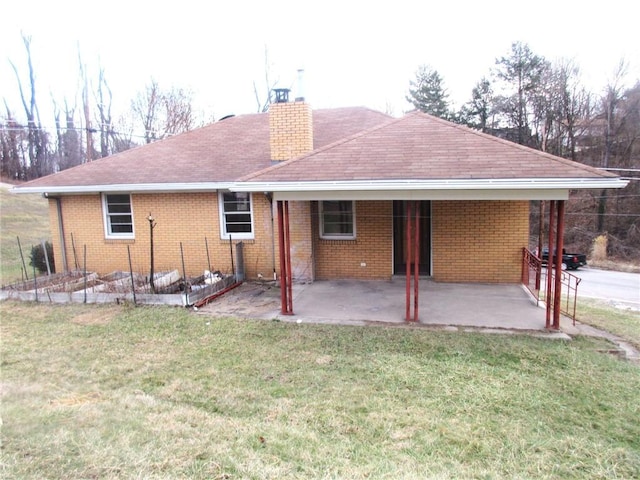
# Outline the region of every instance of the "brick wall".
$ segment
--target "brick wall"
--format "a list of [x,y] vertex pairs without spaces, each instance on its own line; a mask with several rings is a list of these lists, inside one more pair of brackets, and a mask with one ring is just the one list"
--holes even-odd
[[433,278],[438,281],[455,282],[520,283],[522,247],[527,245],[529,229],[529,201],[434,201],[432,205],[432,240]]
[[[83,245],[87,246],[87,269],[103,274],[118,270],[129,271],[127,249],[129,245],[134,271],[145,274],[150,270],[150,240],[148,216],[151,212],[157,224],[154,230],[154,244],[155,270],[160,271],[177,269],[182,275],[182,264],[180,246],[182,241],[185,267],[188,276],[202,275],[208,266],[205,236],[207,240],[212,269],[227,272],[231,272],[231,265],[229,241],[220,238],[218,199],[218,193],[132,194],[135,239],[105,239],[102,205],[100,194],[61,197],[68,267],[74,270],[76,261],[81,269],[83,260]],[[270,203],[263,194],[253,194],[255,240],[244,240],[245,274],[247,279],[255,279],[259,273],[268,278],[272,277],[273,266]],[[52,198],[49,203],[50,223],[56,260],[62,259],[56,204]],[[72,247],[72,234],[75,245],[75,258]]]
[[[182,194],[132,194],[135,239],[105,240],[101,196],[97,195],[66,196],[61,198],[68,266],[74,270],[76,261],[82,269],[83,245],[87,245],[87,269],[104,274],[117,270],[128,271],[127,245],[130,249],[134,271],[145,274],[149,272],[149,226],[147,217],[151,212],[157,223],[154,233],[156,271],[177,269],[182,275],[180,245],[182,241],[186,271],[189,276],[201,275],[207,267],[205,236],[208,242],[212,268],[227,272],[231,270],[229,242],[220,238],[218,201],[218,193],[186,193]],[[521,249],[527,245],[529,201],[433,201],[432,206],[432,242],[433,276],[436,281],[467,282],[501,282],[516,283],[520,281]],[[388,201],[356,202],[356,241],[323,240],[319,238],[317,202],[289,202],[293,276],[297,280],[348,278],[363,279],[388,279],[392,274],[392,202]],[[265,279],[273,277],[275,244],[275,269],[279,273],[277,225],[272,242],[271,204],[263,194],[253,194],[255,240],[244,240],[246,279],[255,279],[260,273]],[[56,263],[61,270],[62,259],[55,200],[51,199],[49,212]],[[75,257],[72,247],[71,234],[75,244]]]
[[305,201],[289,201],[289,211],[290,223],[289,227],[291,250],[291,262],[292,276],[295,281],[312,281],[315,277],[313,255],[313,242],[311,206],[311,202]]
[[339,278],[389,280],[392,273],[392,201],[358,201],[355,208],[356,222],[356,240],[324,240],[319,238],[319,223],[317,203],[314,203],[313,230],[315,249],[316,278],[322,280]]
[[312,111],[311,106],[303,102],[289,102],[287,103],[275,103],[270,105],[269,110],[270,143],[271,155],[271,160],[281,161],[290,159],[309,152],[313,150],[313,138]]

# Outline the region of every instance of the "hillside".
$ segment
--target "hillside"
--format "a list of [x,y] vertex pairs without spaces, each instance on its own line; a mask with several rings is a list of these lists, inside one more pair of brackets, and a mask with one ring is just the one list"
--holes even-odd
[[50,240],[49,222],[47,201],[38,194],[17,195],[9,192],[12,185],[0,182],[0,284],[4,285],[10,283],[21,280],[23,276],[22,265],[17,239],[19,237],[28,272],[29,279],[34,275],[29,264],[29,256],[32,245],[38,244],[43,240]]

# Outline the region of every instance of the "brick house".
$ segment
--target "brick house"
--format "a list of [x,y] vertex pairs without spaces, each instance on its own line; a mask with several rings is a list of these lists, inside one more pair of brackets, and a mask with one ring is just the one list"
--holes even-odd
[[563,207],[571,189],[622,188],[627,183],[615,175],[531,149],[414,111],[398,119],[364,108],[344,108],[313,111],[306,102],[286,100],[272,105],[268,113],[231,117],[205,127],[66,170],[16,187],[16,192],[41,192],[48,198],[56,267],[74,269],[73,247],[87,246],[87,269],[101,273],[128,269],[127,246],[132,254],[134,269],[145,272],[149,265],[150,215],[155,220],[155,270],[174,269],[181,265],[181,243],[187,275],[200,275],[207,266],[206,241],[214,268],[230,272],[229,241],[243,241],[246,278],[283,276],[291,282],[346,278],[383,280],[406,272],[408,264],[421,275],[430,275],[435,281],[513,283],[521,281],[522,249],[528,245],[530,200],[552,200]]

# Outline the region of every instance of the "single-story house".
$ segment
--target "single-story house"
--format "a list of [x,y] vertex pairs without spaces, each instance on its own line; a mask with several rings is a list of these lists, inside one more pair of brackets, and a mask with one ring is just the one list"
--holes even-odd
[[[156,270],[180,268],[183,257],[187,275],[201,275],[209,262],[222,271],[230,271],[229,241],[243,243],[246,278],[282,277],[283,282],[334,279],[388,279],[397,274],[427,275],[441,282],[520,283],[523,251],[529,240],[529,201],[550,199],[558,208],[558,221],[571,189],[623,188],[627,182],[612,174],[494,137],[417,111],[397,119],[366,108],[313,109],[303,100],[289,101],[287,95],[279,95],[280,101],[271,105],[268,113],[233,116],[204,127],[72,168],[16,187],[17,192],[40,192],[49,199],[51,228],[57,268],[73,270],[72,247],[86,246],[87,269],[101,273],[128,269],[128,246],[135,270],[148,271],[152,217]],[[291,299],[283,297],[283,310],[287,310]]]

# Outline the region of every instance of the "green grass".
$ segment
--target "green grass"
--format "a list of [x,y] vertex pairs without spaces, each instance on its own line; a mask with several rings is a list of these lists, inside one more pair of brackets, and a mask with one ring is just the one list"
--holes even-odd
[[22,279],[23,274],[22,263],[16,237],[19,237],[29,278],[33,278],[33,272],[29,264],[29,257],[32,245],[40,244],[42,240],[50,240],[50,234],[47,200],[38,194],[19,195],[10,193],[6,187],[0,186],[0,284],[5,285]]
[[577,304],[577,320],[612,333],[626,340],[640,348],[640,312],[636,311],[614,308],[599,300],[580,298]]
[[22,304],[6,302],[2,304],[2,453],[4,478],[177,478],[210,479],[323,478],[374,479],[471,478],[640,478],[640,367],[597,351],[608,346],[602,339],[578,338],[570,342],[515,336],[447,332],[417,328],[351,327],[217,319],[173,308]]

